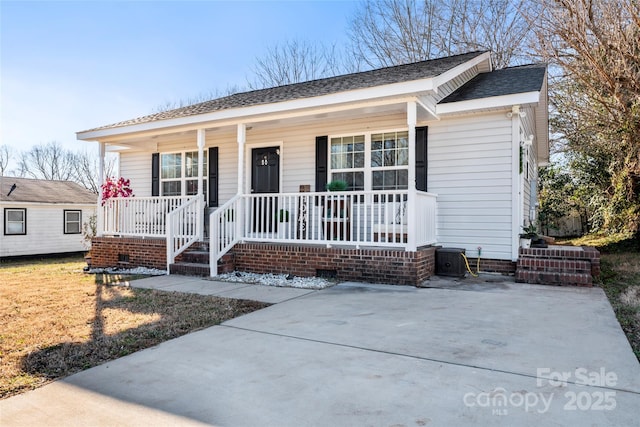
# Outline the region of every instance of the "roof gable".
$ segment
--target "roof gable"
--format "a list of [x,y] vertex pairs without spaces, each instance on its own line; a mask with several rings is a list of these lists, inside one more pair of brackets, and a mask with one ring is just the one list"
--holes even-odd
[[484,54],[484,50],[453,56],[361,72],[281,86],[239,93],[216,99],[180,108],[158,113],[79,132],[83,133],[172,119],[199,115],[238,108],[248,107],[316,97],[361,89],[365,89],[397,83],[401,83],[430,78],[438,76],[472,59]]
[[522,66],[512,67],[479,74],[470,80],[455,91],[439,102],[439,104],[474,100],[484,98],[540,91],[543,87],[546,70],[546,64],[535,64]]
[[[97,195],[76,183],[69,181],[58,181],[34,179],[9,177],[5,176],[0,178],[0,202],[21,202],[61,204],[95,204],[97,200]],[[15,189],[11,190],[15,183]]]

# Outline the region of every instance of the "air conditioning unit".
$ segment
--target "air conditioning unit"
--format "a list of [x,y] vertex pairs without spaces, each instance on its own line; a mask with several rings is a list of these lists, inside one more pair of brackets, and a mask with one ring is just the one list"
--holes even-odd
[[465,252],[465,249],[459,248],[438,248],[436,251],[436,275],[458,277],[464,277],[465,273],[465,264],[462,256]]

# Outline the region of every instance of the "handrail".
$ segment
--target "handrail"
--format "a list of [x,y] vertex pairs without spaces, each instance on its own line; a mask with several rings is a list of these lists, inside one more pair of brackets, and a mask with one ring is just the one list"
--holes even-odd
[[210,214],[209,219],[210,244],[209,252],[210,276],[217,276],[218,272],[217,263],[234,245],[240,241],[244,233],[242,225],[243,219],[242,203],[243,199],[243,195],[236,195],[231,199]]
[[176,257],[198,240],[200,228],[198,224],[201,220],[202,204],[203,198],[197,196],[192,198],[167,214],[166,224],[167,230],[166,229],[167,270],[170,275],[170,265],[174,262]]

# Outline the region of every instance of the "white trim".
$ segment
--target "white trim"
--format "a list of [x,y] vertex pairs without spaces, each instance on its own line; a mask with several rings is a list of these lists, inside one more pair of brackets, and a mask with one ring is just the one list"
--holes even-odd
[[56,207],[71,206],[75,208],[77,206],[83,206],[92,209],[96,208],[96,202],[88,203],[84,203],[62,202],[31,202],[9,201],[0,201],[0,208],[4,207],[19,206],[25,205],[28,206],[45,206]]
[[284,156],[283,141],[278,141],[274,142],[265,142],[245,143],[245,194],[255,194],[251,192],[252,166],[251,164],[252,160],[251,151],[255,148],[278,147],[280,152],[279,153],[279,186],[278,193],[281,193],[283,188],[283,180],[284,176],[283,163]]
[[452,80],[459,75],[472,68],[488,60],[489,71],[491,71],[490,52],[486,52],[449,70],[433,78],[434,81],[433,85],[434,89],[433,90],[437,93],[439,86],[440,86]]
[[408,156],[408,187],[407,210],[407,221],[408,225],[407,242],[406,251],[417,251],[416,233],[417,227],[416,200],[417,196],[415,167],[416,161],[416,135],[417,113],[417,106],[416,102],[408,102],[407,107],[408,145],[409,145]]
[[437,115],[464,112],[468,112],[476,110],[482,110],[509,107],[514,105],[537,104],[540,99],[540,91],[521,93],[499,96],[481,98],[472,100],[437,104],[436,111]]
[[[316,97],[245,107],[227,109],[215,112],[170,119],[160,120],[108,129],[101,129],[76,133],[77,139],[90,141],[125,134],[163,129],[181,126],[192,126],[209,122],[228,120],[234,125],[240,118],[244,122],[255,122],[330,112],[382,105],[396,104],[406,102],[406,97],[422,92],[427,92],[432,89],[431,78],[403,83],[398,83]],[[285,113],[281,116],[271,117],[266,115],[274,115],[278,113]],[[322,110],[316,111],[324,107],[329,107]],[[219,123],[211,126],[221,126]]]
[[519,248],[520,220],[522,208],[522,201],[519,193],[520,189],[520,175],[519,170],[520,148],[520,135],[521,119],[519,114],[520,108],[518,105],[512,107],[511,128],[512,139],[511,143],[512,159],[511,163],[512,171],[511,185],[512,189],[511,206],[512,225],[511,242],[511,249],[512,261],[517,261]]
[[436,113],[436,111],[429,107],[428,107],[426,102],[425,101],[425,97],[421,96],[418,96],[416,101],[421,107],[437,120],[438,120],[439,122],[440,118]]

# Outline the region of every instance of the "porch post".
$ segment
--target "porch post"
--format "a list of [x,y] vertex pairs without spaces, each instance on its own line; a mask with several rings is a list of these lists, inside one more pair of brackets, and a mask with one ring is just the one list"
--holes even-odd
[[[246,138],[246,124],[242,123],[237,125],[238,160],[237,168],[238,172],[237,178],[238,182],[237,191],[237,195],[240,196],[244,194],[244,158]],[[240,200],[238,204],[238,212],[236,212],[236,216],[237,220],[236,225],[236,238],[243,240],[244,236],[243,230],[244,226],[244,201]]]
[[104,233],[104,210],[102,204],[102,190],[101,186],[104,184],[105,152],[105,142],[99,142],[99,157],[98,180],[98,193],[96,215],[96,237],[102,237]]
[[197,189],[198,205],[196,219],[196,230],[199,241],[204,241],[204,229],[203,225],[204,217],[203,177],[204,169],[203,165],[204,159],[205,133],[205,129],[197,129],[198,160],[198,191]]
[[416,157],[416,138],[417,110],[417,105],[415,101],[409,101],[407,105],[408,144],[408,162],[409,166],[408,173],[408,189],[407,212],[407,244],[406,251],[417,251],[417,245],[416,240],[417,227],[416,223],[418,216],[416,212],[416,200],[417,196],[416,185],[416,173],[415,169]]
[[238,124],[237,127],[238,158],[238,165],[237,169],[238,173],[238,181],[237,194],[240,195],[244,193],[243,183],[244,179],[244,156],[246,137],[246,124]]

